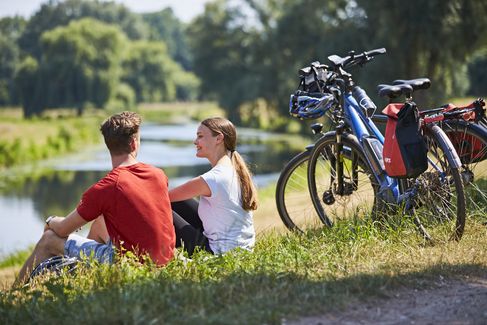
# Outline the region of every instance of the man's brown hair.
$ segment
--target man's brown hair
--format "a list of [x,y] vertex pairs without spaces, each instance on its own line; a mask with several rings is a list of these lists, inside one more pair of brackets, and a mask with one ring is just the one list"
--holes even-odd
[[106,119],[100,126],[100,130],[104,137],[105,143],[107,147],[112,155],[128,154],[132,152],[131,143],[132,139],[134,139],[138,133],[141,122],[141,118],[137,113],[125,111],[121,113],[113,115]]

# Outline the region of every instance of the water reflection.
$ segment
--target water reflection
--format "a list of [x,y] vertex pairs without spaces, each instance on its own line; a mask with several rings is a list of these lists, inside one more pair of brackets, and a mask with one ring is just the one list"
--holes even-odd
[[[111,168],[109,154],[103,145],[79,153],[48,162],[48,169],[39,175],[32,175],[7,186],[0,186],[0,256],[18,249],[23,249],[37,241],[43,228],[43,222],[48,215],[65,215],[76,207],[83,192],[108,172]],[[166,126],[148,125],[142,128],[142,144],[138,159],[163,169],[170,180],[170,187],[174,187],[195,176],[203,173],[210,168],[207,160],[195,157],[195,150],[192,144],[197,124],[180,126]],[[289,152],[289,145],[276,140],[263,145],[262,140],[269,140],[270,134],[255,130],[243,129],[239,134],[241,141],[238,146],[239,151],[249,163],[258,186],[263,186],[277,179],[278,174],[284,163],[290,159],[295,152]]]

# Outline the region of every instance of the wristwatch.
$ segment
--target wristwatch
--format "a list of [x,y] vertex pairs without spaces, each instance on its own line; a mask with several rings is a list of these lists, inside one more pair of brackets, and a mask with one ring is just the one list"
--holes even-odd
[[49,216],[45,221],[46,225],[49,226],[50,221],[55,217],[53,216]]

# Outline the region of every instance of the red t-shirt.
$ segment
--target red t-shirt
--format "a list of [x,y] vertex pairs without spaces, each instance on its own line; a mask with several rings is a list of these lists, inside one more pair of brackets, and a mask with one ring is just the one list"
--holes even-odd
[[172,211],[168,194],[168,179],[162,170],[143,163],[137,163],[133,165],[118,167],[109,172],[106,176],[91,187],[84,193],[77,209],[80,216],[87,221],[91,221],[103,214],[110,238],[117,248],[143,254],[148,253],[155,263],[163,266],[173,257],[175,244],[175,233],[173,224]]

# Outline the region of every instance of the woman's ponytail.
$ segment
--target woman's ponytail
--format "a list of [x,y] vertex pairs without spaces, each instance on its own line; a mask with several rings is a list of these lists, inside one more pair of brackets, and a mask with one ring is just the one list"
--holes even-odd
[[233,151],[231,154],[232,163],[238,175],[240,183],[242,203],[242,207],[245,211],[256,210],[258,205],[257,191],[253,183],[251,174],[245,162],[241,156],[237,151]]

